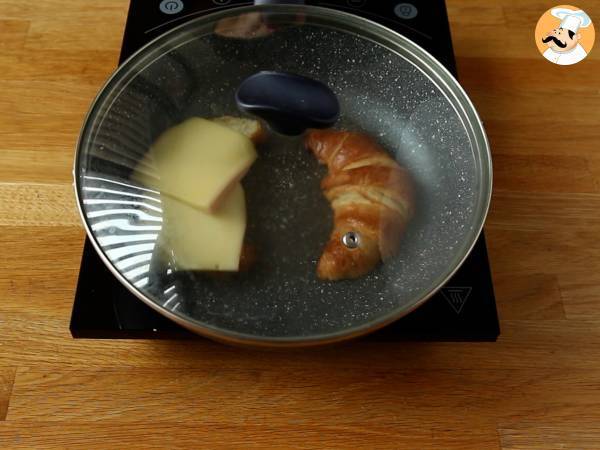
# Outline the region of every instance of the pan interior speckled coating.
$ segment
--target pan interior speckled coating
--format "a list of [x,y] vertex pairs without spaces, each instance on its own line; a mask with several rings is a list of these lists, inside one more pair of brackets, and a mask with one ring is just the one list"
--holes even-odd
[[[491,187],[491,164],[486,135],[472,104],[453,77],[427,53],[407,39],[383,27],[349,14],[316,7],[273,6],[244,8],[222,12],[191,21],[157,39],[128,60],[107,83],[92,106],[81,134],[74,169],[78,202],[88,234],[103,260],[127,288],[155,309],[194,331],[219,339],[243,343],[293,345],[327,342],[363,334],[410,312],[434,293],[462,263],[479,235],[489,206]],[[314,268],[331,229],[332,213],[318,185],[325,171],[303,147],[302,139],[273,135],[259,150],[259,159],[243,182],[248,202],[248,240],[258,246],[259,260],[249,273],[221,278],[174,270],[170,251],[161,242],[162,213],[159,193],[129,180],[132,172],[159,133],[190,116],[238,115],[234,97],[235,89],[246,76],[265,69],[290,72],[312,77],[329,85],[339,97],[343,113],[337,127],[365,132],[376,138],[411,172],[417,187],[417,212],[409,227],[397,257],[361,279],[331,283],[317,279]],[[217,20],[257,10],[271,12],[281,21],[305,14],[305,23],[280,30],[267,37],[248,41],[217,38],[212,31]]]

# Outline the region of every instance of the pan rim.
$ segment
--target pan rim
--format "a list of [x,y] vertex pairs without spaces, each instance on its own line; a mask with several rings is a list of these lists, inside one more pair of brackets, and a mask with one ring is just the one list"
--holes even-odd
[[[87,235],[100,258],[106,266],[129,291],[151,308],[189,330],[214,340],[237,345],[257,347],[306,347],[330,344],[361,337],[384,327],[407,315],[424,304],[447,283],[470,255],[482,232],[491,202],[493,179],[492,161],[489,143],[483,124],[471,100],[453,75],[427,51],[406,37],[382,25],[350,13],[316,6],[286,5],[265,5],[261,6],[244,6],[216,12],[190,20],[162,34],[138,50],[113,72],[95,97],[84,119],[76,145],[73,169],[74,188],[78,210]],[[464,239],[461,251],[456,253],[453,264],[448,265],[449,269],[433,283],[428,292],[408,307],[404,306],[392,309],[386,314],[359,325],[331,332],[305,336],[271,337],[239,332],[217,327],[174,312],[157,303],[126,279],[110,260],[100,245],[88,222],[84,209],[80,183],[81,173],[80,159],[87,130],[104,97],[114,83],[124,79],[131,70],[136,60],[163,42],[176,36],[188,27],[192,29],[202,23],[210,23],[229,16],[265,10],[290,14],[306,13],[333,21],[348,27],[361,30],[360,36],[368,39],[371,35],[380,44],[384,41],[392,47],[400,48],[411,56],[411,60],[403,54],[397,54],[406,59],[427,76],[439,88],[440,82],[449,92],[442,91],[445,96],[449,93],[455,98],[447,98],[454,108],[460,107],[462,114],[458,114],[469,134],[475,156],[479,158],[477,162],[480,179],[479,196],[471,234]]]

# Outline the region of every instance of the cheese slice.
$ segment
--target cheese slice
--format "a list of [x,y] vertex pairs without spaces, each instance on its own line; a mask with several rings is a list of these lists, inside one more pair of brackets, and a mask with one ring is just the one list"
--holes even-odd
[[137,170],[132,176],[133,179],[174,198],[206,211],[216,211],[233,187],[241,180],[257,157],[254,145],[248,137],[219,123],[199,118],[191,118],[169,129],[159,137],[150,150],[150,157],[156,169],[157,178]]
[[246,225],[246,208],[244,191],[240,183],[236,183],[231,192],[224,200],[219,209],[213,213],[205,212],[170,196],[162,195],[163,223],[162,240],[166,253],[172,255],[178,270],[217,271],[238,271],[245,233]]

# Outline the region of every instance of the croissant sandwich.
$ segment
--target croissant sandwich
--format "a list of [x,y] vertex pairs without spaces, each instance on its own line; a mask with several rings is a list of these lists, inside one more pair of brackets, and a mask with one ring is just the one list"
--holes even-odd
[[321,186],[334,211],[334,228],[318,264],[317,277],[326,280],[354,279],[368,274],[380,263],[397,254],[401,238],[414,210],[413,184],[406,169],[398,164],[388,153],[371,138],[363,133],[330,130],[312,130],[306,136],[306,146],[313,153],[320,163],[328,166],[329,173],[322,181]]

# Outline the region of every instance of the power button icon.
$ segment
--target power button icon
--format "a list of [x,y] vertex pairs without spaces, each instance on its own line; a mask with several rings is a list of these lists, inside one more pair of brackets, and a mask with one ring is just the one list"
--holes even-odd
[[171,15],[176,14],[180,12],[184,9],[184,5],[182,0],[162,0],[159,7],[162,13]]
[[418,14],[417,8],[413,5],[409,3],[400,3],[396,5],[394,10],[395,14],[400,18],[406,20],[415,18]]

